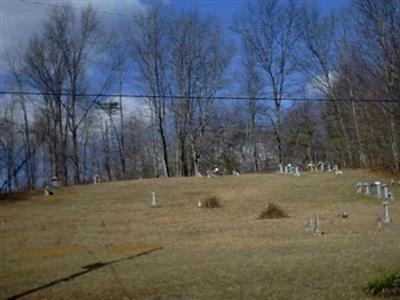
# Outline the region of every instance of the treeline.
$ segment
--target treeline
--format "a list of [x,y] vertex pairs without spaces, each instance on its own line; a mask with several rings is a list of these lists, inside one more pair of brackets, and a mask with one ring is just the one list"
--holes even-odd
[[[116,180],[147,177],[190,176],[202,174],[217,166],[227,174],[235,170],[242,172],[257,172],[276,168],[279,163],[303,165],[321,160],[344,167],[382,168],[400,172],[400,1],[355,0],[342,12],[323,13],[315,6],[295,1],[247,1],[227,30],[215,16],[205,16],[195,11],[175,12],[159,3],[151,6],[110,33],[101,24],[101,17],[91,5],[79,11],[69,4],[51,6],[42,30],[32,37],[25,49],[11,49],[3,59],[7,69],[7,79],[3,89],[14,93],[0,99],[0,187],[3,192],[40,187],[55,176],[65,184],[88,182],[95,173],[108,180]],[[137,98],[120,96],[132,90],[147,97]],[[20,94],[21,91],[34,91],[36,94]]]

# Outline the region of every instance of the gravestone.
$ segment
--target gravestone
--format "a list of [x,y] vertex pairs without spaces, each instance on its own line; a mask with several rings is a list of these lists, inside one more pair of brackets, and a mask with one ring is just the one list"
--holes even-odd
[[363,184],[360,182],[358,182],[357,185],[357,193],[361,194],[363,191]]
[[377,181],[375,181],[374,184],[376,188],[376,195],[379,199],[380,198],[382,197],[381,190],[381,182]]
[[156,194],[155,192],[151,192],[152,196],[152,198],[151,207],[153,208],[158,206],[156,200]]
[[312,214],[309,218],[309,219],[308,223],[305,224],[304,229],[307,232],[311,232],[311,233],[315,231],[315,220],[313,215]]
[[53,188],[58,188],[60,185],[58,178],[55,176],[53,176],[51,180],[51,184]]
[[348,218],[348,214],[346,209],[341,209],[339,213],[339,217],[344,218]]
[[364,193],[365,195],[369,195],[370,193],[369,187],[369,183],[367,182],[366,182],[362,185],[364,185]]
[[308,232],[312,233],[315,236],[320,236],[324,233],[320,230],[319,225],[319,215],[317,214],[313,214],[312,216],[311,214],[309,221],[304,227],[305,231]]
[[388,198],[389,197],[388,194],[388,186],[385,184],[382,185],[383,192],[383,196],[384,198]]
[[97,174],[96,173],[93,177],[93,184],[100,184],[101,182],[100,176]]
[[50,186],[46,186],[44,190],[44,196],[49,196],[54,195],[54,192],[48,187]]
[[324,233],[320,230],[319,225],[319,215],[317,214],[315,214],[315,229],[313,234],[316,236],[320,236]]
[[280,174],[283,174],[284,173],[282,164],[279,164],[279,170]]
[[294,176],[300,176],[299,168],[297,166],[295,167]]
[[389,210],[388,205],[389,207],[389,202],[386,201],[384,202],[383,203],[384,210],[383,215],[383,223],[390,223],[391,221],[389,214]]

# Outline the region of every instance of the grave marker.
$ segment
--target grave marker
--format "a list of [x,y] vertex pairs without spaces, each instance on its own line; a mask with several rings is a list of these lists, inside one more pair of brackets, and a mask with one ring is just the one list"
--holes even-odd
[[51,184],[53,188],[58,188],[60,186],[58,178],[55,176],[53,176],[51,180]]
[[388,208],[389,202],[386,201],[384,202],[383,203],[384,210],[383,215],[383,223],[390,223],[391,221],[389,214],[389,210]]
[[365,182],[364,185],[364,193],[365,195],[369,195],[370,193],[369,187],[369,183],[367,182]]
[[151,192],[152,196],[151,208],[152,207],[157,207],[156,198],[156,194],[155,192]]
[[294,176],[300,176],[299,168],[296,166],[295,169]]
[[383,197],[385,198],[389,198],[388,191],[388,186],[385,184],[382,185],[383,191]]
[[363,188],[363,184],[360,182],[358,182],[357,185],[357,193],[361,194],[363,191],[362,186]]
[[101,182],[100,176],[97,174],[96,173],[93,177],[93,184],[100,184]]
[[377,181],[375,181],[374,184],[376,187],[376,193],[378,198],[381,198],[382,194],[381,196],[381,182]]

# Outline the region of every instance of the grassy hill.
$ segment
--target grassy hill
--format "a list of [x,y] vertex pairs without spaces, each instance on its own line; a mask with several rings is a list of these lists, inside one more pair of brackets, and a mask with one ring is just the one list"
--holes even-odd
[[[75,278],[29,294],[24,299],[368,299],[364,289],[368,280],[381,273],[400,269],[400,199],[390,205],[391,223],[382,227],[377,226],[376,216],[382,211],[381,200],[357,194],[355,184],[359,181],[380,178],[376,174],[360,171],[345,171],[343,177],[327,173],[304,173],[299,177],[271,174],[265,174],[211,178],[182,178],[129,181],[60,188],[51,198],[36,194],[26,195],[26,201],[4,201],[0,203],[1,243],[0,298],[6,298],[81,271],[84,265],[121,259],[155,248],[163,249],[141,256],[111,264]],[[289,218],[258,220],[260,213],[271,201],[287,211]],[[317,237],[305,232],[304,225],[312,213],[319,213],[323,236]],[[198,201],[212,194],[221,200],[222,208],[198,208]],[[160,207],[150,208],[152,190],[156,192]],[[349,216],[346,220],[337,216],[342,207],[348,211]],[[392,189],[396,196],[400,198],[400,186]]]

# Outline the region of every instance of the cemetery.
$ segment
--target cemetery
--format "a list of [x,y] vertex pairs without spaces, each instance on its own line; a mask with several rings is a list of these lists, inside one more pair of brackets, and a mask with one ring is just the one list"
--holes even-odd
[[334,168],[319,167],[309,171],[286,165],[279,168],[277,173],[264,174],[218,175],[218,170],[213,169],[211,178],[203,177],[140,180],[115,182],[100,182],[96,175],[92,184],[68,187],[46,187],[45,191],[52,192],[52,197],[46,197],[40,192],[28,192],[24,201],[2,201],[0,212],[2,244],[2,269],[8,272],[0,272],[0,299],[42,299],[46,298],[71,299],[78,295],[83,299],[237,299],[239,294],[243,299],[375,299],[365,291],[367,283],[383,273],[397,270],[400,259],[400,204],[393,196],[400,193],[400,185],[390,183],[390,179],[367,171],[345,170],[344,176],[334,176]]

